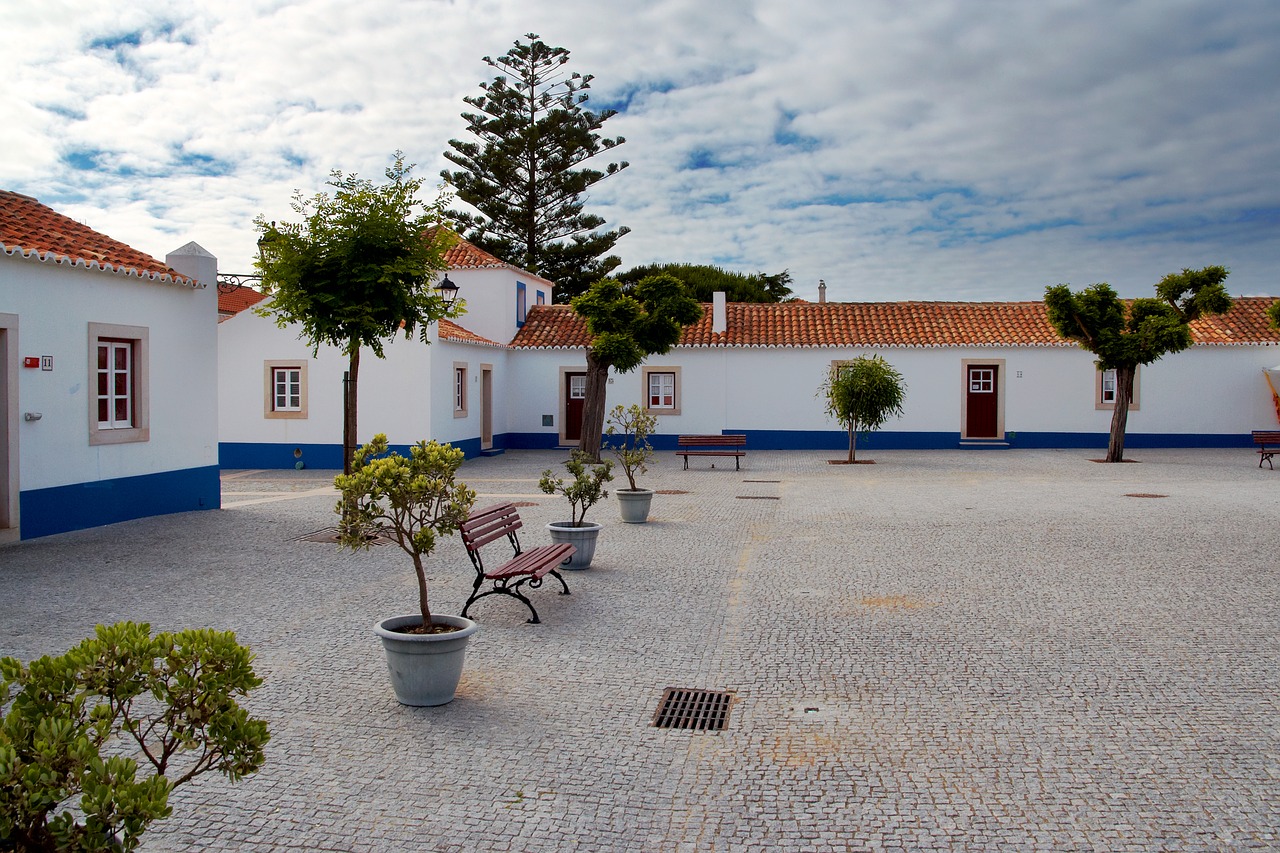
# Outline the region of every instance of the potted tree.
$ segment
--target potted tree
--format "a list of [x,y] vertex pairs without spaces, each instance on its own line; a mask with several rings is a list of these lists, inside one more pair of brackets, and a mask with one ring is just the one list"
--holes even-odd
[[454,478],[465,454],[448,444],[421,441],[412,447],[409,458],[389,451],[386,434],[379,434],[354,454],[351,474],[337,476],[334,483],[342,495],[335,511],[340,515],[340,543],[353,549],[367,548],[376,535],[390,536],[412,559],[418,586],[419,612],[385,618],[373,627],[386,652],[389,672],[396,697],[403,704],[417,706],[441,705],[453,699],[461,673],[468,639],[479,629],[474,621],[461,617],[431,613],[423,559],[433,551],[439,537],[455,533],[474,505],[475,492]]
[[656,430],[657,419],[654,415],[647,413],[639,405],[633,404],[627,407],[617,405],[610,412],[607,419],[605,446],[618,460],[627,478],[629,487],[615,490],[615,495],[618,499],[622,521],[626,523],[643,523],[647,521],[654,490],[637,487],[635,478],[637,473],[646,473],[647,461],[652,457],[653,449],[647,438]]
[[538,486],[546,494],[562,494],[571,506],[571,520],[548,523],[547,528],[553,542],[566,542],[574,545],[577,550],[563,565],[566,569],[578,570],[589,568],[595,552],[598,535],[602,525],[584,520],[586,511],[600,500],[609,496],[603,485],[612,480],[612,462],[606,461],[588,466],[591,457],[585,451],[575,450],[564,464],[572,479],[554,477],[550,469],[544,471]]

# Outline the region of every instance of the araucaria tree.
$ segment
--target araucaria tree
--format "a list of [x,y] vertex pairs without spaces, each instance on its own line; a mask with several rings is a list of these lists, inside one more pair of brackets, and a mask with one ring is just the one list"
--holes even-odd
[[451,140],[444,156],[460,169],[441,173],[460,199],[479,213],[449,212],[465,239],[498,257],[557,283],[561,302],[578,295],[621,263],[618,257],[606,254],[629,229],[599,230],[606,222],[601,216],[583,213],[583,194],[599,181],[624,169],[628,162],[609,163],[603,170],[580,167],[583,162],[624,142],[624,137],[602,138],[597,132],[616,110],[593,112],[584,108],[592,76],[568,72],[569,50],[549,46],[532,32],[499,59],[484,57],[484,62],[501,73],[492,82],[479,84],[483,94],[463,98],[477,112],[461,114],[478,142]]
[[1225,313],[1233,303],[1222,283],[1229,274],[1224,266],[1209,266],[1199,270],[1186,269],[1165,276],[1155,287],[1157,298],[1134,299],[1126,305],[1107,283],[1097,283],[1075,294],[1064,284],[1047,287],[1045,299],[1048,319],[1058,333],[1098,356],[1096,363],[1099,370],[1115,370],[1116,392],[1106,462],[1122,462],[1127,419],[1137,367],[1152,363],[1166,354],[1185,350],[1193,342],[1188,324],[1201,316]]
[[668,274],[644,278],[627,294],[616,280],[607,279],[596,282],[586,293],[573,300],[574,310],[585,320],[591,339],[587,354],[587,372],[580,447],[592,461],[599,462],[605,416],[608,374],[611,367],[624,374],[640,366],[649,355],[666,353],[678,342],[683,327],[698,320],[702,313],[701,305],[688,295],[682,283]]
[[847,429],[849,438],[848,463],[855,463],[856,439],[858,432],[870,432],[880,428],[891,416],[901,416],[906,387],[902,375],[880,356],[864,356],[833,366],[818,393],[826,400],[826,411]]
[[382,359],[384,342],[399,332],[427,343],[429,325],[440,318],[457,316],[463,305],[447,306],[434,290],[434,274],[445,269],[444,254],[452,237],[446,229],[436,228],[443,216],[441,201],[429,204],[416,199],[423,179],[409,177],[413,166],[405,164],[401,152],[396,152],[393,165],[385,171],[387,183],[379,184],[334,170],[328,183],[334,193],[320,193],[308,200],[296,191],[292,206],[302,221],[277,224],[259,216],[254,223],[262,234],[258,268],[262,274],[263,290],[273,298],[256,311],[275,320],[280,329],[296,324],[315,352],[322,344],[337,347],[348,356],[349,368],[343,438],[344,473],[349,473],[357,439],[357,394],[361,348],[367,347]]

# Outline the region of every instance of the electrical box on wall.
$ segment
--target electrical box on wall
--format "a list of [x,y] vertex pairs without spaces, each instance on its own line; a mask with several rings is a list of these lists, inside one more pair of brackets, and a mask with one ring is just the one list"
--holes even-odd
[[23,357],[23,368],[38,368],[40,365],[40,359],[37,357]]
[[542,417],[542,427],[550,427],[554,426],[554,416],[545,414]]

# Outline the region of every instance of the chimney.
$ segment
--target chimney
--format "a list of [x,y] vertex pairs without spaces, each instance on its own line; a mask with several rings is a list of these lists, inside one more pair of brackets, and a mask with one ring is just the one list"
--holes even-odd
[[818,301],[820,304],[826,302],[826,288],[825,281],[820,279],[818,289]]
[[217,258],[195,242],[190,242],[169,253],[165,259],[166,264],[183,276],[193,279],[206,286],[217,285]]
[[715,334],[724,334],[727,330],[727,316],[726,293],[722,291],[713,292],[713,305],[712,332]]

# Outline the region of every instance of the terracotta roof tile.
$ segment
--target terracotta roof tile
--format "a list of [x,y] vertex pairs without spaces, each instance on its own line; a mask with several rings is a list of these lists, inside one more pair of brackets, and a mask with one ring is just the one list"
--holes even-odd
[[443,340],[497,347],[506,347],[502,344],[482,337],[447,319],[442,319],[438,321],[439,338]]
[[0,189],[0,252],[39,260],[132,275],[142,278],[199,287],[203,285],[181,275],[164,263],[52,210],[31,197]]
[[219,290],[218,297],[218,310],[220,315],[234,315],[258,303],[266,298],[265,294],[248,287],[239,287],[228,293]]
[[[703,318],[685,329],[678,346],[806,347],[1076,346],[1058,336],[1049,323],[1043,302],[893,302],[885,303],[794,303],[774,304],[728,303],[726,333],[712,333],[712,307],[705,304]],[[1231,311],[1220,317],[1202,318],[1191,325],[1196,344],[1280,344],[1280,332],[1269,328],[1265,310],[1275,299],[1271,297],[1237,297]],[[511,343],[514,348],[584,348],[590,343],[584,322],[566,304],[531,308],[525,324]]]

